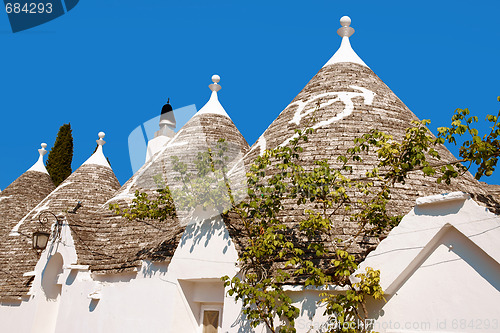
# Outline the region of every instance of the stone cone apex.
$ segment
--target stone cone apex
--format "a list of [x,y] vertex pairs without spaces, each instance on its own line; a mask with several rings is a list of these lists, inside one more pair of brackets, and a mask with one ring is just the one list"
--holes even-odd
[[[98,148],[92,156],[49,194],[12,225],[10,225],[10,231],[6,232],[5,247],[17,250],[0,253],[0,266],[9,268],[10,276],[8,280],[0,280],[0,297],[24,297],[30,288],[30,284],[23,278],[23,274],[33,271],[38,261],[37,257],[33,256],[32,241],[26,241],[25,235],[30,235],[39,228],[40,223],[38,219],[42,212],[49,211],[59,217],[64,225],[69,225],[78,259],[92,255],[89,249],[97,232],[98,226],[88,223],[88,217],[105,204],[114,194],[119,189],[120,185],[103,154],[102,149],[104,133],[99,133]],[[77,216],[81,220],[75,222],[68,216]],[[67,244],[60,243],[60,246],[67,246]],[[31,171],[26,174],[33,174]]]
[[[168,186],[172,192],[178,184],[175,179],[178,174],[172,169],[172,161],[174,157],[185,163],[189,172],[196,174],[193,161],[197,158],[198,154],[214,148],[220,139],[224,139],[227,144],[228,168],[232,168],[235,162],[241,161],[243,156],[249,150],[249,145],[238,130],[220,103],[217,95],[221,88],[219,84],[220,79],[219,75],[214,75],[210,85],[211,95],[209,100],[176,134],[169,142],[129,179],[108,203],[117,204],[123,208],[127,207],[131,202],[136,191],[145,192],[149,197],[153,197],[157,194],[156,190],[160,187]],[[182,234],[186,228],[186,214],[177,210],[177,205],[174,198],[177,216],[163,221],[152,220],[145,224],[138,221],[131,221],[125,218],[115,215],[103,206],[95,220],[99,222],[100,227],[97,238],[103,240],[98,248],[106,248],[106,253],[110,255],[99,258],[90,258],[86,263],[95,271],[121,269],[125,266],[131,269],[141,260],[151,260],[150,254],[154,253],[158,261],[169,261],[173,255]]]
[[45,149],[47,146],[46,142],[41,144],[41,149],[38,149],[38,151],[40,155],[37,161],[28,171],[34,171],[41,172],[47,174],[48,174],[48,172],[45,167],[43,159],[46,154],[47,154],[47,150]]
[[11,231],[11,235],[16,235],[25,223],[29,223],[31,220],[36,219],[39,213],[44,210],[50,210],[57,215],[68,213],[68,209],[75,207],[76,203],[81,202],[85,206],[77,212],[83,213],[97,209],[109,199],[116,191],[120,186],[119,182],[110,167],[102,151],[102,146],[105,142],[103,139],[105,134],[101,131],[97,141],[98,147],[96,151],[92,156],[67,178],[53,191],[20,221]]
[[45,149],[48,145],[42,142],[41,147],[38,151],[40,155],[38,161],[29,169],[0,193],[0,241],[9,234],[10,230],[27,214],[56,188],[55,187],[43,163],[43,157],[47,152]]
[[216,114],[230,118],[220,103],[218,99],[217,91],[220,91],[222,87],[217,83],[221,81],[219,75],[213,75],[212,78],[213,83],[208,86],[212,92],[211,96],[209,100],[195,115],[210,114]]
[[340,23],[342,27],[337,30],[338,35],[343,38],[342,39],[341,45],[337,51],[324,66],[325,67],[333,64],[347,62],[354,63],[368,67],[364,62],[355,52],[352,48],[350,42],[349,38],[354,34],[354,30],[351,26],[350,28],[351,20],[348,16],[344,16],[340,19]]
[[200,152],[205,152],[209,148],[213,148],[219,139],[224,139],[231,147],[229,154],[236,155],[244,155],[249,149],[249,145],[234,124],[218,100],[217,92],[222,88],[218,83],[221,78],[217,75],[213,75],[212,78],[213,83],[208,86],[212,92],[209,100],[176,134],[173,138],[138,171],[132,177],[122,188],[112,200],[117,200],[124,199],[127,201],[132,198],[136,190],[155,190],[157,187],[158,175],[165,175],[165,168],[171,164],[171,160],[173,156],[190,158],[195,157]]
[[103,148],[102,146],[107,142],[103,140],[105,136],[105,132],[99,132],[98,134],[99,138],[100,139],[96,140],[98,146],[97,149],[90,158],[89,158],[82,164],[84,165],[88,165],[92,164],[99,165],[110,168],[111,170],[111,167],[106,158],[103,152]]
[[[333,167],[337,164],[337,156],[346,154],[348,149],[354,145],[354,139],[374,129],[393,135],[397,141],[404,137],[406,128],[411,127],[411,120],[419,120],[370,68],[356,60],[352,55],[348,57],[334,56],[309,82],[288,106],[276,118],[253,146],[245,158],[245,165],[251,165],[257,156],[266,150],[282,145],[286,145],[294,138],[296,129],[314,128],[315,132],[308,136],[308,142],[300,144],[304,149],[302,160],[306,168],[314,166],[314,161],[327,159]],[[451,186],[438,185],[435,179],[416,172],[405,184],[392,190],[392,200],[389,209],[393,214],[406,214],[414,205],[416,197],[449,192],[460,191],[476,193],[483,191],[478,182],[468,173],[453,182]],[[343,213],[334,218],[336,226],[333,237],[348,238],[353,236],[348,221],[348,216]],[[374,153],[363,157],[363,164],[353,166],[353,176],[364,176],[366,171],[378,160]],[[338,52],[347,54],[348,36],[354,32],[349,28],[348,19],[343,19],[343,26],[339,31],[343,39],[343,44]],[[291,224],[297,216],[297,211],[303,211],[304,207],[299,208],[292,204],[287,204],[282,213]],[[457,159],[444,147],[440,147],[438,151],[443,161],[454,161]],[[357,252],[361,255],[373,244],[369,241]]]

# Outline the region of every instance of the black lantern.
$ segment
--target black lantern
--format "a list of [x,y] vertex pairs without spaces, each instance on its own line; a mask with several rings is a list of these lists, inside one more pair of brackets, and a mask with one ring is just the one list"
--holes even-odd
[[[47,246],[48,242],[50,238],[57,239],[60,233],[60,229],[62,225],[62,221],[53,213],[47,210],[40,213],[38,219],[40,223],[41,228],[33,233],[33,249],[40,251],[44,250]],[[51,233],[46,230],[51,230],[54,224],[54,231],[55,232]]]
[[42,231],[37,231],[33,233],[33,249],[38,250],[44,250],[47,246],[50,235],[50,233]]

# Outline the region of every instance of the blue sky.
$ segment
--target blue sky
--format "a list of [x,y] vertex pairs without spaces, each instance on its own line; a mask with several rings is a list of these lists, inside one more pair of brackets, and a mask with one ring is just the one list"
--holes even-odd
[[[500,92],[500,36],[500,1],[355,1],[257,1],[246,1],[82,0],[73,10],[58,19],[30,30],[12,34],[5,12],[0,14],[1,76],[0,80],[1,140],[0,188],[4,189],[36,161],[40,142],[47,142],[51,149],[59,127],[68,122],[72,124],[75,148],[73,169],[78,168],[93,152],[98,131],[106,132],[105,151],[122,185],[132,174],[129,158],[127,137],[135,127],[158,115],[168,96],[175,108],[195,104],[199,110],[208,99],[210,78],[215,72],[221,76],[219,99],[249,143],[253,144],[258,137],[334,53],[341,42],[336,33],[341,15],[349,15],[356,32],[350,41],[356,52],[419,118],[432,120],[431,129],[448,124],[454,109],[467,107],[482,120],[487,113],[496,114],[500,108],[496,99]],[[500,172],[496,172],[487,182],[500,184]]]

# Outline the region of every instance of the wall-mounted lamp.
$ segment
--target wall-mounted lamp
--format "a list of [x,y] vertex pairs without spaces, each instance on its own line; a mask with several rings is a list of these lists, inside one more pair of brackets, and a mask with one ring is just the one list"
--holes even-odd
[[48,243],[49,237],[50,237],[50,233],[42,231],[37,231],[33,233],[33,249],[41,251],[45,249]]
[[[59,236],[63,221],[58,218],[55,214],[51,212],[46,210],[39,214],[38,219],[42,227],[42,230],[38,230],[33,233],[33,249],[39,251],[43,251],[47,246],[49,240],[51,236],[51,233],[47,231],[47,225],[51,226],[55,223],[54,229],[52,233],[52,238],[56,240]],[[50,219],[54,219],[55,221],[54,223],[50,223]]]

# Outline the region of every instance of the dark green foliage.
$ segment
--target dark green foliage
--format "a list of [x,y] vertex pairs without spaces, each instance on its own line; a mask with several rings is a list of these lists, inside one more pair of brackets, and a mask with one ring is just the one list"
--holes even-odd
[[[481,137],[478,130],[472,127],[474,123],[478,123],[478,116],[469,116],[470,113],[468,109],[463,109],[457,108],[452,118],[452,122],[451,127],[442,127],[438,128],[439,136],[442,142],[446,141],[450,143],[457,144],[456,138],[463,136],[469,137],[462,145],[459,151],[459,155],[468,168],[473,165],[479,167],[474,178],[479,179],[483,176],[491,176],[495,169],[500,155],[500,142],[498,138],[500,135],[500,111],[495,115],[487,115],[486,119],[491,125],[491,131]],[[496,98],[500,103],[500,95]]]
[[54,144],[49,153],[46,164],[46,168],[50,175],[53,182],[57,186],[63,182],[72,172],[71,166],[73,155],[73,140],[71,126],[69,123],[61,126],[59,130]]

